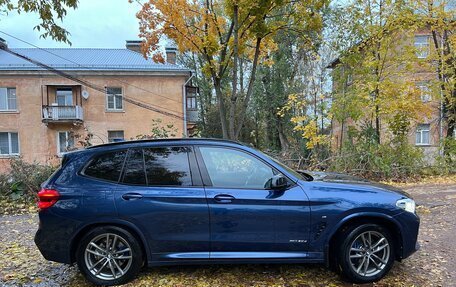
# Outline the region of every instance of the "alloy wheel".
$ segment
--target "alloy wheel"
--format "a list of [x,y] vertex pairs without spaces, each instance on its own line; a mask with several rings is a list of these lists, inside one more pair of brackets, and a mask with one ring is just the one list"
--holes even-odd
[[130,268],[132,264],[132,251],[130,246],[126,240],[117,234],[110,233],[106,233],[97,236],[90,241],[85,250],[84,257],[86,266],[90,273],[99,279],[106,280],[113,280],[122,277]]
[[361,276],[366,277],[374,276],[381,272],[387,265],[391,255],[391,247],[386,237],[378,231],[366,231],[357,236],[350,246],[349,259],[352,268],[354,272]]

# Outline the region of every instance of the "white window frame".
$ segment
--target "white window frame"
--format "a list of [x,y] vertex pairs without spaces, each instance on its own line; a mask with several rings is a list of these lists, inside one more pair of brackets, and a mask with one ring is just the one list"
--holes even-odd
[[[124,111],[124,103],[123,96],[124,98],[123,91],[123,87],[114,86],[110,86],[105,88],[106,98],[106,111],[113,112],[120,112]],[[109,88],[119,88],[121,91],[121,95],[120,93],[121,99],[121,104],[122,108],[116,108],[117,104],[117,99],[116,95],[120,95],[118,94],[109,94],[108,91]],[[113,96],[113,108],[109,108],[109,99],[108,101],[109,96]]]
[[423,82],[419,82],[421,83],[417,83],[416,86],[420,91],[420,98],[423,103],[431,102],[432,101],[431,90],[428,84],[429,83]]
[[[416,54],[417,58],[422,59],[424,59],[428,57],[430,53],[430,45],[429,40],[430,42],[430,36],[428,35],[415,35],[414,40],[414,46],[416,50]],[[419,38],[423,38],[426,37],[426,43],[420,42],[416,40]]]
[[[6,157],[15,156],[19,156],[20,154],[20,144],[19,133],[17,132],[0,132],[3,133],[7,133],[8,135],[8,150],[9,148],[8,154],[1,154],[0,152],[0,157]],[[18,142],[18,152],[16,153],[12,153],[12,147],[11,134],[17,134]]]
[[[18,110],[17,107],[17,91],[15,87],[0,87],[0,89],[5,89],[6,93],[6,109],[0,109],[0,112],[14,112]],[[15,109],[11,109],[9,106],[9,91],[11,90],[15,90],[15,101],[16,107]]]
[[[117,139],[117,140],[121,139],[120,141],[124,141],[125,139],[125,134],[124,130],[108,130],[108,141],[109,143],[118,142],[118,141],[115,141]],[[110,132],[121,132],[123,133],[123,137],[122,138],[118,137],[116,137],[110,138],[109,135]],[[113,141],[110,140],[113,139],[115,140]]]
[[[431,143],[431,129],[430,124],[420,124],[418,125],[417,125],[415,133],[415,144],[418,146],[429,146]],[[429,142],[425,143],[423,141],[423,132],[427,132],[426,131],[428,132],[428,138]],[[417,142],[416,137],[417,133],[420,133],[420,140],[421,141]],[[426,129],[419,129],[420,127],[425,126],[426,125],[430,128]]]
[[[66,145],[67,149],[69,147],[68,142],[68,140],[72,132],[70,131],[58,131],[57,134],[57,153],[60,157],[61,156],[67,152],[69,151],[61,151],[60,148],[60,135],[61,133],[65,133],[66,135],[66,140],[67,144]],[[74,137],[73,138],[73,147],[75,146]]]
[[[196,96],[189,96],[191,97],[186,97],[186,106],[187,110],[193,111],[197,110],[197,101]],[[193,106],[194,103],[194,108]]]
[[[70,106],[74,106],[73,91],[73,89],[68,87],[57,87],[55,90],[55,102],[58,103],[58,93],[61,92],[65,91],[66,92],[71,92],[71,96],[72,97],[68,97],[66,96],[70,96],[68,93],[68,95],[64,95],[64,104],[58,106],[63,106],[67,107]],[[72,103],[67,103],[68,98],[71,102]]]

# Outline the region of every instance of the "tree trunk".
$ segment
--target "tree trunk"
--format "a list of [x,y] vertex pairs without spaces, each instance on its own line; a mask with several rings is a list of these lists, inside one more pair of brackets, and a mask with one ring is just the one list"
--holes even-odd
[[221,82],[219,78],[213,78],[216,95],[218,104],[219,112],[223,138],[227,139],[229,138],[226,119],[226,111],[221,86]]
[[288,151],[290,145],[287,137],[284,131],[283,125],[280,117],[276,116],[277,120],[277,128],[280,144],[282,151],[284,152]]
[[256,44],[255,47],[255,51],[250,78],[247,90],[243,104],[240,110],[240,114],[239,119],[237,125],[236,133],[236,137],[238,137],[243,126],[245,120],[245,116],[250,99],[251,96],[253,92],[253,88],[255,80],[257,67],[258,65],[258,60],[260,52],[260,47],[262,39],[263,38],[257,38]]
[[343,141],[345,126],[345,120],[342,120],[341,125],[340,141],[339,148],[339,154],[341,154],[342,153]]
[[234,37],[233,44],[233,60],[232,83],[232,92],[230,102],[229,126],[229,138],[233,140],[237,140],[238,136],[235,129],[235,123],[237,102],[238,78],[238,35],[239,31],[238,18],[238,5],[234,5],[233,12]]
[[375,122],[376,140],[379,145],[381,142],[381,133],[380,128],[381,130],[380,123],[379,112],[379,108],[378,103],[375,107]]
[[[451,53],[449,44],[444,42],[448,41],[447,34],[446,30],[444,33],[442,42],[443,46],[441,48],[439,45],[437,31],[432,30],[432,36],[434,47],[437,53],[438,57],[437,71],[438,77],[440,84],[440,88],[444,97],[443,102],[443,109],[442,113],[447,120],[447,131],[446,138],[452,138],[454,134],[456,127],[456,103],[454,103],[454,99],[456,99],[456,84],[451,91],[447,91],[445,84],[447,80],[448,75],[444,72],[442,68],[444,64],[444,57],[449,55]],[[455,60],[451,57],[449,61]],[[438,51],[442,48],[442,52]],[[456,75],[456,70],[454,72]]]

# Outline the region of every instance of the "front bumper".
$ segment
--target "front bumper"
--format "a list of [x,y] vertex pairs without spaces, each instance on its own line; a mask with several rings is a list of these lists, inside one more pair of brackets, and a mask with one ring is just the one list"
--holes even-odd
[[418,237],[420,222],[420,218],[415,214],[405,211],[395,216],[395,218],[400,225],[402,242],[402,247],[399,253],[399,260],[404,259],[408,257],[414,253],[419,250],[420,246],[418,242]]

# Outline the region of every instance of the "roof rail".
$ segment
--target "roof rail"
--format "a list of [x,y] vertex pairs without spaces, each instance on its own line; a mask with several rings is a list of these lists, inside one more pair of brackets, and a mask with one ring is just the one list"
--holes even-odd
[[236,144],[241,145],[245,145],[242,143],[237,141],[225,139],[213,138],[164,138],[162,139],[149,139],[133,140],[129,140],[117,142],[101,144],[88,147],[85,149],[90,149],[109,146],[125,145],[130,144],[139,143],[143,143],[152,142],[150,143],[159,142],[183,141],[205,141],[222,142]]

